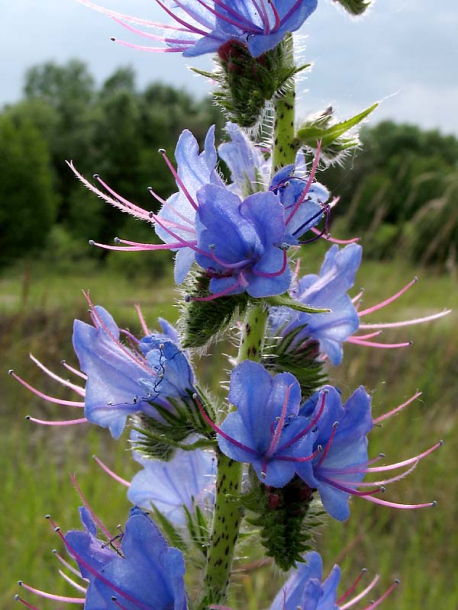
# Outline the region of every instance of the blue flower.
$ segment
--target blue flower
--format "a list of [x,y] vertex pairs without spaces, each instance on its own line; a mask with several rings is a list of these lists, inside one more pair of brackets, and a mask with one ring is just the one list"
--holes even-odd
[[188,57],[217,52],[222,45],[230,41],[237,41],[247,46],[252,56],[256,57],[272,49],[280,43],[288,32],[297,31],[317,7],[317,0],[260,0],[256,2],[249,0],[222,0],[203,2],[192,0],[155,0],[175,22],[162,27],[172,33],[168,35],[160,36],[132,27],[129,23],[140,23],[146,27],[161,27],[156,22],[141,20],[106,9],[85,0],[79,0],[83,3],[110,16],[129,30],[156,41],[162,42],[168,45],[166,49],[122,43],[141,50],[178,52]]
[[307,275],[300,279],[291,294],[299,302],[318,308],[329,308],[332,312],[319,314],[311,314],[293,311],[287,308],[277,308],[272,311],[269,321],[271,335],[284,337],[293,332],[297,332],[291,347],[292,350],[306,339],[314,339],[319,342],[321,351],[328,356],[332,364],[336,365],[341,362],[343,353],[342,343],[359,328],[359,318],[356,310],[347,292],[353,285],[356,272],[361,261],[362,247],[356,244],[351,244],[340,250],[337,245],[333,245],[328,251],[318,276],[313,274]]
[[221,451],[234,460],[250,463],[261,480],[267,485],[275,487],[283,487],[294,477],[297,450],[296,446],[300,442],[302,456],[307,459],[311,452],[312,435],[308,434],[309,430],[307,418],[298,416],[301,397],[299,384],[293,375],[286,373],[279,374],[272,378],[262,365],[246,360],[237,366],[232,372],[230,384],[229,402],[237,407],[237,411],[229,413],[219,430],[218,443]]
[[112,317],[104,308],[97,306],[92,309],[93,326],[78,320],[74,322],[73,344],[80,363],[81,370],[87,375],[85,398],[85,415],[88,421],[109,428],[114,438],[118,438],[122,433],[128,416],[140,411],[158,420],[158,414],[154,404],[173,410],[167,399],[188,399],[193,390],[194,376],[189,362],[181,349],[163,334],[152,334],[137,343],[137,349],[130,348],[120,342],[120,331]]
[[283,240],[292,245],[297,245],[299,238],[316,225],[321,219],[325,211],[325,204],[329,197],[329,191],[321,184],[314,180],[316,163],[308,173],[304,155],[300,150],[297,155],[295,163],[280,169],[271,180],[271,160],[245,134],[237,124],[227,122],[226,131],[231,139],[219,146],[218,153],[230,170],[232,182],[229,188],[239,196],[244,197],[256,192],[269,190],[278,195],[279,200],[284,207],[285,233]]
[[318,490],[325,510],[334,518],[340,521],[346,520],[350,514],[348,503],[349,495],[364,495],[356,490],[368,470],[367,435],[373,427],[371,411],[371,399],[363,387],[358,388],[343,406],[339,391],[331,386],[326,386],[303,404],[299,414],[317,422],[313,440],[313,452],[319,451],[310,462],[296,462],[296,472],[310,487]]
[[199,146],[197,141],[190,131],[184,130],[180,136],[175,151],[175,157],[177,165],[176,173],[172,168],[179,190],[164,202],[160,211],[155,220],[155,231],[161,240],[177,252],[175,266],[175,280],[177,284],[182,283],[190,269],[195,257],[195,251],[192,247],[196,237],[195,224],[195,219],[197,207],[196,194],[199,189],[207,184],[224,185],[216,169],[217,156],[214,141],[214,127],[211,127],[207,134],[203,151],[199,154]]
[[236,123],[228,122],[224,128],[230,139],[218,146],[218,155],[226,164],[230,172],[232,183],[229,187],[233,192],[242,197],[245,197],[256,192],[268,190],[270,182],[271,170],[271,163],[259,146],[256,146],[241,128]]
[[185,507],[192,515],[196,505],[205,510],[213,505],[216,467],[214,452],[202,450],[187,451],[178,449],[170,461],[166,462],[144,458],[138,452],[134,451],[134,458],[143,466],[143,470],[137,473],[133,479],[128,492],[128,498],[134,504],[149,510],[151,503],[175,525],[183,526],[186,522]]
[[282,240],[285,230],[283,215],[283,208],[273,193],[257,193],[242,201],[239,197],[222,187],[208,185],[199,190],[197,194],[199,205],[197,216],[198,241],[197,245],[196,262],[203,267],[211,278],[210,291],[215,294],[238,294],[245,291],[251,296],[260,298],[284,293],[290,285],[291,276],[286,253],[282,246]]
[[338,566],[334,566],[328,578],[322,583],[322,561],[320,556],[316,551],[305,554],[305,564],[300,564],[298,568],[294,570],[289,578],[275,598],[269,610],[338,610],[337,599],[337,589],[340,579],[340,570]]
[[108,610],[116,605],[127,610],[186,610],[187,603],[184,585],[185,564],[182,554],[179,550],[168,546],[158,528],[146,513],[135,507],[131,511],[119,544],[116,539],[105,543],[97,538],[97,527],[89,511],[84,506],[80,512],[85,531],[71,530],[63,537],[67,550],[77,563],[82,577],[88,580],[85,604],[85,610]]

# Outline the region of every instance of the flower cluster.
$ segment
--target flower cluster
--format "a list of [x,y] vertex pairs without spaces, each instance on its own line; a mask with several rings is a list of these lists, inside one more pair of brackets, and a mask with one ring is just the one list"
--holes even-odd
[[[358,239],[336,240],[329,233],[329,216],[337,200],[318,179],[321,150],[337,139],[346,150],[355,140],[341,136],[361,121],[364,114],[332,127],[323,114],[319,130],[313,122],[295,132],[293,78],[302,68],[295,65],[291,39],[317,7],[317,0],[155,0],[173,22],[168,25],[137,19],[80,0],[83,4],[104,12],[129,30],[165,44],[164,49],[190,57],[212,52],[226,71],[227,83],[248,100],[260,93],[262,142],[244,131],[245,120],[226,123],[226,140],[216,147],[214,126],[209,128],[202,146],[188,129],[179,136],[173,164],[164,149],[159,151],[176,182],[176,191],[164,200],[149,188],[157,207],[151,212],[127,200],[95,173],[93,184],[68,163],[85,186],[111,205],[148,224],[162,243],[139,243],[116,237],[114,245],[94,244],[115,251],[171,250],[175,255],[174,280],[186,287],[176,327],[160,318],[160,331],[150,331],[138,307],[141,337],[119,328],[109,312],[89,299],[91,323],[74,321],[73,346],[80,368],[63,363],[76,382],[57,375],[32,356],[32,360],[44,373],[77,395],[76,401],[43,394],[11,370],[13,377],[41,398],[85,413],[82,418],[60,421],[29,420],[42,424],[59,426],[90,422],[108,430],[118,440],[129,425],[133,459],[142,467],[129,482],[98,460],[103,469],[126,488],[132,507],[125,526],[114,536],[98,517],[72,477],[83,504],[80,513],[83,529],[64,533],[51,521],[72,561],[56,555],[64,567],[59,573],[79,592],[80,597],[58,596],[19,582],[27,591],[58,602],[83,604],[86,610],[196,610],[223,609],[240,531],[248,538],[256,532],[266,552],[281,569],[292,571],[270,606],[270,610],[343,610],[356,604],[376,586],[378,575],[361,593],[355,593],[361,577],[341,596],[336,595],[341,571],[336,565],[324,582],[321,556],[311,549],[314,529],[325,513],[339,522],[350,518],[350,497],[358,497],[382,506],[411,510],[436,505],[432,502],[404,504],[380,498],[388,484],[402,479],[442,444],[437,442],[420,454],[386,465],[383,454],[370,458],[369,440],[373,427],[411,404],[418,394],[384,415],[373,417],[371,394],[361,385],[345,400],[329,379],[329,366],[342,363],[344,343],[385,348],[408,346],[407,342],[392,344],[373,341],[386,328],[428,322],[449,312],[402,322],[364,324],[360,319],[392,303],[415,282],[379,304],[362,310],[359,295],[349,296],[363,255]],[[227,386],[222,382],[218,398],[199,381],[199,368],[190,364],[224,334],[239,345]],[[300,256],[307,260],[309,243],[324,239],[331,244],[318,274],[299,276]],[[365,0],[337,0],[357,15],[369,5]],[[275,64],[275,87],[257,81]],[[366,608],[377,608],[396,586],[396,582]],[[199,571],[199,585],[185,588],[185,571],[188,582]],[[204,339],[196,342],[192,329],[198,326]],[[35,607],[17,594],[16,599],[29,609]],[[160,35],[144,31],[149,27],[163,30]]]

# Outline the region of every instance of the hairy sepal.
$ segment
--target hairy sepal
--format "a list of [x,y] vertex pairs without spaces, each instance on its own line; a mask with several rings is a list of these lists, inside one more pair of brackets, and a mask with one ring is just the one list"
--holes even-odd
[[240,42],[232,40],[222,45],[218,52],[217,67],[215,71],[211,73],[193,69],[198,73],[212,79],[220,86],[214,93],[214,99],[224,110],[227,114],[229,119],[248,129],[258,124],[263,115],[266,104],[274,98],[280,96],[287,90],[295,75],[307,68],[310,64],[296,66],[291,64],[292,46],[291,37],[287,37],[278,46],[256,58],[252,57],[247,47]]
[[266,369],[274,373],[290,372],[295,376],[300,386],[303,399],[307,399],[327,383],[327,376],[324,370],[324,361],[318,359],[320,353],[318,341],[306,338],[298,341],[297,337],[305,328],[301,326],[284,336],[277,338],[273,337],[266,339],[265,347],[262,362]]
[[372,4],[372,0],[334,0],[337,2],[346,10],[351,14],[357,16],[363,14]]
[[256,475],[251,476],[253,488],[243,499],[244,506],[252,513],[247,518],[248,523],[258,528],[262,543],[266,550],[266,555],[273,558],[277,566],[285,571],[304,561],[303,554],[312,548],[313,529],[321,524],[319,516],[323,512],[312,505],[313,491],[297,475],[287,485],[282,488],[267,487],[257,479]]
[[233,320],[242,316],[246,309],[250,298],[245,294],[219,297],[208,301],[194,300],[212,296],[208,288],[210,279],[202,274],[196,277],[192,287],[188,293],[190,300],[183,305],[183,309],[179,324],[183,333],[183,348],[201,348],[206,346],[227,328]]

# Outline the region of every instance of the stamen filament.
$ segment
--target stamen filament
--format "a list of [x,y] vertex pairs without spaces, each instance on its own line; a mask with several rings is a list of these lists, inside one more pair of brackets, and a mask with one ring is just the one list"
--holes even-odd
[[106,465],[101,459],[94,455],[93,457],[94,459],[103,470],[112,478],[116,481],[127,487],[130,487],[131,483],[128,481],[122,478],[110,469]]
[[358,314],[361,317],[368,314],[372,313],[390,304],[396,300],[401,296],[412,286],[419,280],[416,276],[415,278],[405,286],[398,292],[384,301],[372,307],[362,311],[359,311]]
[[37,589],[28,585],[22,581],[19,581],[18,584],[25,589],[44,598],[62,602],[66,603],[70,603],[85,604],[85,598],[81,598],[67,597],[49,593],[39,589]]

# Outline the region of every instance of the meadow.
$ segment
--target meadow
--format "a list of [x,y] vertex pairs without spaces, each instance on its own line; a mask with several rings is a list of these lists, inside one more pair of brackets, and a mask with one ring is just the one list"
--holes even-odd
[[[328,370],[332,381],[340,387],[345,397],[363,383],[373,395],[374,414],[379,415],[399,405],[420,389],[424,393],[414,403],[371,433],[370,450],[372,457],[383,451],[389,464],[420,453],[442,438],[445,445],[418,465],[414,473],[388,488],[385,499],[409,504],[437,500],[438,507],[409,512],[380,507],[358,498],[352,500],[350,520],[343,525],[329,521],[317,531],[316,539],[328,571],[337,560],[343,568],[342,591],[354,581],[362,567],[368,568],[367,583],[375,573],[381,573],[380,595],[397,576],[402,584],[382,606],[388,610],[457,610],[458,588],[456,577],[458,562],[458,510],[457,445],[458,347],[457,324],[458,282],[453,278],[425,269],[413,269],[399,259],[390,263],[370,262],[362,265],[353,294],[364,286],[364,307],[369,307],[397,291],[417,274],[421,280],[397,302],[371,316],[371,321],[380,322],[408,319],[455,307],[455,312],[437,322],[385,332],[382,341],[413,340],[413,346],[396,350],[385,350],[346,345],[343,365]],[[173,321],[178,313],[172,302],[179,297],[166,281],[129,281],[114,272],[57,272],[30,263],[0,277],[0,346],[2,407],[0,413],[0,470],[3,481],[0,528],[3,551],[0,555],[0,608],[12,608],[18,579],[50,592],[74,595],[73,589],[58,576],[59,564],[51,550],[63,546],[44,516],[50,513],[63,530],[80,527],[77,507],[81,504],[68,476],[73,473],[92,506],[111,529],[124,522],[129,507],[125,488],[103,473],[92,456],[97,455],[121,476],[127,479],[137,470],[128,453],[127,434],[116,443],[106,431],[85,425],[60,428],[41,427],[25,420],[27,414],[46,419],[70,418],[63,407],[44,403],[6,374],[11,368],[44,393],[63,397],[67,394],[39,370],[27,357],[30,352],[55,372],[68,376],[60,361],[76,365],[70,342],[73,318],[88,320],[87,305],[80,291],[89,288],[93,301],[108,308],[120,325],[136,333],[140,328],[133,305],[140,302],[145,318],[153,328],[158,315]],[[269,591],[276,589],[281,577],[260,566],[247,544],[241,551],[229,606],[246,610],[260,610],[268,605]],[[219,353],[215,359],[204,359],[202,373],[205,383],[217,391],[225,357]],[[32,600],[42,610],[63,607],[49,600]],[[317,272],[318,257],[303,266],[304,272]]]

